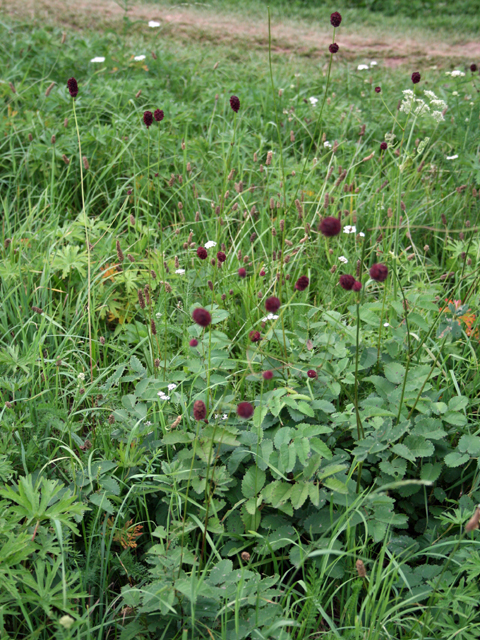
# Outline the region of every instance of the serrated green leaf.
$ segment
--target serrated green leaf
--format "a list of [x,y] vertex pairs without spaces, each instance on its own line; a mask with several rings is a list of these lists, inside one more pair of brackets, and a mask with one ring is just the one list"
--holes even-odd
[[256,428],[260,428],[262,424],[264,419],[268,412],[268,408],[266,406],[260,407],[262,406],[257,406],[254,411],[253,420],[253,424]]
[[476,457],[480,455],[480,437],[468,434],[464,434],[459,440],[457,448],[459,452],[464,453],[468,453],[472,457]]
[[411,452],[415,457],[427,457],[433,455],[435,448],[432,443],[421,436],[414,435],[410,435],[405,438],[403,443]]
[[340,493],[340,494],[344,495],[348,494],[348,487],[342,482],[336,478],[331,477],[326,479],[322,482],[324,486],[334,492]]
[[386,379],[395,384],[400,384],[403,380],[405,373],[405,367],[397,362],[391,362],[386,364],[384,368]]
[[311,402],[311,407],[316,410],[320,410],[328,414],[330,414],[334,412],[335,411],[335,407],[332,403],[325,400],[318,399]]
[[115,508],[113,504],[109,500],[106,496],[106,492],[98,492],[90,495],[89,500],[92,503],[105,511],[111,515],[115,514]]
[[168,445],[172,445],[182,443],[189,443],[193,442],[194,438],[194,434],[183,432],[177,431],[172,431],[167,433],[166,433],[162,440],[163,444]]
[[263,487],[266,479],[266,475],[264,471],[255,466],[251,466],[247,471],[242,481],[242,493],[245,498],[251,498],[259,494]]
[[443,465],[440,463],[436,463],[432,464],[428,463],[422,466],[420,476],[421,480],[433,482],[437,480],[441,473],[442,467]]
[[391,448],[392,452],[401,457],[413,462],[415,461],[415,456],[404,444],[398,443]]
[[442,417],[443,420],[449,424],[456,426],[462,426],[466,425],[468,421],[465,415],[462,413],[447,411]]
[[294,439],[295,450],[298,458],[303,467],[306,465],[308,456],[310,452],[310,444],[308,438],[304,437],[298,437]]
[[323,441],[318,438],[310,438],[310,445],[311,449],[322,456],[327,459],[331,459],[333,455],[329,448]]
[[298,404],[298,410],[305,415],[306,415],[313,418],[315,414],[313,408],[308,404],[304,401],[299,401]]
[[320,502],[320,489],[318,484],[316,483],[310,482],[309,484],[308,482],[309,492],[309,496],[311,501],[314,506],[318,507]]
[[294,442],[289,444],[286,443],[281,446],[280,451],[279,459],[280,463],[280,467],[282,471],[287,473],[292,471],[294,467],[296,459],[296,454]]
[[467,397],[463,396],[455,396],[449,401],[448,406],[449,411],[457,412],[458,411],[463,411],[468,405],[469,401]]
[[304,503],[307,499],[309,495],[309,487],[310,483],[301,481],[299,481],[292,486],[291,497],[290,497],[292,505],[294,509],[299,509]]
[[449,467],[453,467],[454,468],[459,466],[468,462],[470,458],[468,454],[462,454],[456,451],[455,451],[446,455],[444,459],[445,464]]

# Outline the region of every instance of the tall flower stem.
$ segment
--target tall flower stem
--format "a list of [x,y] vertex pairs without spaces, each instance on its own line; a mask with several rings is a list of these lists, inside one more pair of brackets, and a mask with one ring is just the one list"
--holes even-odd
[[88,231],[87,218],[85,207],[84,180],[83,171],[83,161],[81,145],[81,141],[76,112],[75,99],[73,101],[73,111],[77,136],[79,148],[79,158],[81,182],[82,211],[84,220],[84,225],[87,255],[87,319],[88,325],[89,347],[91,382],[93,382],[93,364],[92,341],[91,301],[91,251]]

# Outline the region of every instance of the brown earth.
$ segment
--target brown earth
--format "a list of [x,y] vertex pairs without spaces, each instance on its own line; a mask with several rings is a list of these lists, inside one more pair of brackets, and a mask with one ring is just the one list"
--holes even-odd
[[[184,41],[188,39],[216,44],[247,46],[262,50],[268,48],[268,33],[266,20],[262,21],[232,13],[220,13],[206,7],[183,6],[179,7],[153,5],[140,2],[132,6],[128,13],[129,19],[142,21],[155,20],[161,22],[160,36]],[[362,33],[357,33],[342,27],[337,40],[340,47],[339,57],[350,58],[381,58],[387,66],[397,66],[414,60],[440,64],[474,60],[480,58],[480,41],[455,42],[444,42],[417,34],[409,37],[404,33],[393,35],[384,32],[380,35],[372,30],[362,29]],[[23,21],[34,19],[40,22],[56,23],[66,28],[80,29],[91,28],[121,28],[124,12],[114,0],[0,0],[0,11]],[[311,23],[287,20],[280,22],[276,19],[272,24],[272,45],[275,52],[316,58],[324,56],[331,39],[331,32]],[[150,31],[146,24],[144,29]]]

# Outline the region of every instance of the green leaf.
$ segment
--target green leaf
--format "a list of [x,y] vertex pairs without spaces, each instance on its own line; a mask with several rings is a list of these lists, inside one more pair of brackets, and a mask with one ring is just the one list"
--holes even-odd
[[336,492],[344,495],[348,493],[348,487],[342,482],[339,479],[330,477],[331,478],[326,478],[323,482],[324,486],[334,492]]
[[274,439],[274,444],[277,449],[280,449],[284,444],[288,443],[291,439],[291,434],[292,430],[288,427],[282,427],[276,432]]
[[421,480],[433,482],[437,480],[441,473],[442,467],[443,465],[440,463],[436,463],[432,464],[428,463],[422,466],[420,476]]
[[466,434],[460,438],[457,448],[461,453],[468,453],[472,457],[476,457],[480,455],[480,437],[472,435]]
[[307,499],[309,495],[309,490],[310,482],[305,482],[299,481],[294,484],[292,488],[291,495],[291,502],[294,509],[299,509],[304,503]]
[[335,407],[332,403],[325,400],[318,399],[311,402],[311,407],[316,410],[320,410],[328,414],[330,414],[334,412],[335,411]]
[[251,466],[247,471],[242,481],[242,493],[245,498],[252,498],[260,493],[265,483],[266,475],[264,471],[255,466]]
[[391,448],[392,452],[401,457],[413,462],[415,461],[415,456],[404,444],[398,443]]
[[253,420],[253,424],[256,428],[260,428],[262,424],[264,419],[268,412],[268,407],[264,406],[263,407],[259,406],[257,406],[254,411]]
[[301,464],[304,466],[306,465],[308,456],[310,452],[310,443],[307,437],[300,438],[302,437],[297,437],[294,441],[295,449],[296,453]]
[[91,502],[111,515],[115,514],[115,508],[113,504],[109,500],[106,496],[106,492],[98,492],[90,495],[89,500]]
[[463,411],[468,405],[468,398],[464,396],[455,396],[449,401],[448,406],[449,411]]
[[400,384],[403,380],[405,373],[405,368],[400,364],[396,362],[391,362],[386,364],[384,368],[386,378],[391,382],[395,384]]
[[443,420],[448,423],[455,426],[462,426],[466,425],[468,421],[465,415],[462,413],[447,411],[442,417]]
[[462,454],[456,451],[455,451],[446,455],[444,459],[445,464],[449,467],[457,467],[468,462],[470,458],[468,454]]
[[312,418],[315,416],[314,411],[312,407],[304,401],[299,401],[298,404],[298,410],[302,413]]
[[189,433],[185,432],[175,431],[170,432],[166,433],[162,440],[163,444],[168,445],[172,445],[182,443],[189,443],[193,442],[194,438],[194,434]]
[[318,438],[310,438],[310,445],[311,449],[322,456],[327,459],[332,459],[333,455],[329,448],[323,441]]
[[415,457],[427,457],[433,455],[435,448],[432,443],[421,436],[413,435],[408,435],[405,439],[403,444],[408,448]]

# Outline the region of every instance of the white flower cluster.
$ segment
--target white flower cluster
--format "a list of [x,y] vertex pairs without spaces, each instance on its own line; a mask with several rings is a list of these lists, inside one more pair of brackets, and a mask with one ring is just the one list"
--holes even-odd
[[445,74],[445,75],[453,77],[461,77],[465,76],[465,73],[463,71],[459,70],[455,70],[451,71],[447,71]]
[[156,394],[158,395],[160,400],[166,401],[170,400],[170,396],[168,396],[162,391],[160,391]]
[[318,98],[312,96],[312,97],[309,98],[310,103],[315,107],[318,101]]
[[208,249],[216,246],[217,243],[214,241],[207,241],[205,244],[205,248]]
[[219,419],[226,420],[228,416],[226,415],[228,414],[223,414],[221,417],[220,414],[215,414],[214,417],[215,419]]
[[175,273],[181,275],[185,274],[185,269],[181,268],[180,268],[176,270]]
[[436,122],[440,122],[444,121],[443,111],[447,108],[447,104],[436,96],[432,91],[424,91],[424,95],[429,101],[429,105],[422,99],[416,98],[414,92],[409,89],[403,91],[404,96],[399,110],[409,114],[413,112],[415,116],[430,115]]
[[348,259],[344,256],[339,256],[338,260],[343,263],[346,264],[348,263]]
[[93,58],[89,61],[92,63],[101,63],[105,62],[105,57],[101,56],[98,56]]
[[347,225],[343,227],[343,232],[347,234],[356,233],[356,226],[352,225]]
[[269,314],[260,320],[263,322],[265,322],[269,320],[276,320],[280,316],[270,313]]

